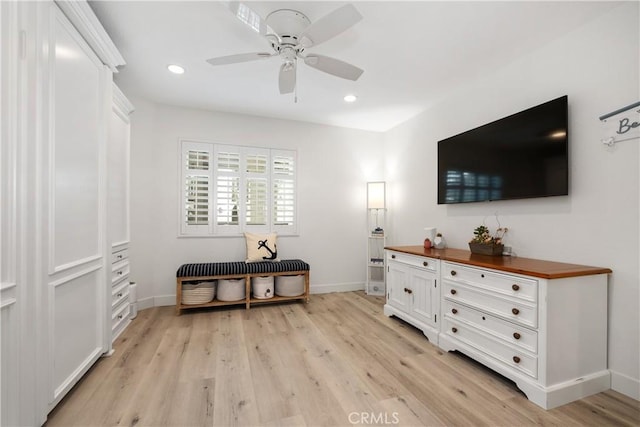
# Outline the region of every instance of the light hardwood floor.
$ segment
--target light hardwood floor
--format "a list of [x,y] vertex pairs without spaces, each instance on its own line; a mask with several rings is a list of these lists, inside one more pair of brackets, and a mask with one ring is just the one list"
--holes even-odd
[[310,304],[292,303],[257,306],[249,310],[237,308],[189,312],[177,317],[173,306],[143,310],[116,342],[114,355],[100,360],[49,416],[47,426],[233,426],[337,426],[366,425],[433,426],[514,426],[542,425],[565,426],[640,426],[640,403],[611,390],[546,412],[528,401],[511,382],[458,353],[444,353],[431,343],[417,330],[398,319],[385,317],[382,312],[383,299],[367,296],[360,292],[312,295]]

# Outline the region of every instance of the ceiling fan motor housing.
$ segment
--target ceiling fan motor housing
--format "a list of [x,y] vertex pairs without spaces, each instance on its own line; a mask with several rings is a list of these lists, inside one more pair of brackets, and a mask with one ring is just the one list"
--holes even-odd
[[273,29],[280,38],[280,44],[283,46],[295,46],[299,43],[298,38],[301,33],[311,24],[310,20],[303,14],[301,12],[289,9],[280,9],[269,14],[266,18],[266,22],[269,27]]

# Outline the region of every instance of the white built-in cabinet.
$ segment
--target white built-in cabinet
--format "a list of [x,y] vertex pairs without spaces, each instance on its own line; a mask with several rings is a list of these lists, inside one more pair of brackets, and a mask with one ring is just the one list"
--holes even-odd
[[0,256],[1,375],[2,425],[39,425],[45,422],[47,415],[99,357],[110,350],[111,298],[112,248],[109,214],[118,209],[108,194],[109,162],[109,131],[113,100],[112,74],[124,61],[86,2],[37,2],[1,1],[0,6],[2,45],[1,55],[2,111],[1,225],[2,241]]
[[118,87],[113,84],[112,108],[109,122],[108,145],[108,232],[110,244],[110,279],[107,287],[108,317],[106,336],[110,337],[106,345],[110,348],[115,340],[130,322],[130,315],[129,244],[130,240],[129,221],[130,121],[130,115],[133,111],[133,106]]
[[387,252],[387,301],[384,311],[387,316],[393,315],[403,319],[422,330],[432,343],[447,351],[459,351],[514,381],[532,402],[547,410],[610,388],[610,374],[607,368],[607,275],[610,269],[521,258],[480,256],[456,249],[426,250],[420,246],[391,248]]

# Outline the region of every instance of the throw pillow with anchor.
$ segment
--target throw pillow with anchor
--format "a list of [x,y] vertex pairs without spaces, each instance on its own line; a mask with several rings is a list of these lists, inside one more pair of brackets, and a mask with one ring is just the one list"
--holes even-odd
[[263,234],[245,233],[246,244],[247,248],[247,257],[246,262],[273,261],[280,261],[278,258],[276,241],[277,235],[274,233]]

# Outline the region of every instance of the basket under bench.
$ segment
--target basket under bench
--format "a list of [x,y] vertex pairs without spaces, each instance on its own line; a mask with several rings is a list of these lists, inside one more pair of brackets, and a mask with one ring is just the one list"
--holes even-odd
[[[244,304],[246,309],[250,308],[252,304],[256,304],[300,300],[309,303],[309,281],[310,265],[303,261],[298,259],[284,260],[278,262],[254,262],[250,263],[240,262],[228,262],[184,264],[176,272],[176,314],[180,315],[182,310],[209,307],[235,305]],[[182,304],[182,285],[186,282],[217,280],[219,279],[245,279],[245,298],[237,301],[222,301],[215,299],[210,302],[202,304]],[[252,298],[251,285],[252,278],[271,276],[293,276],[304,275],[304,292],[297,296],[275,296],[265,299]]]

